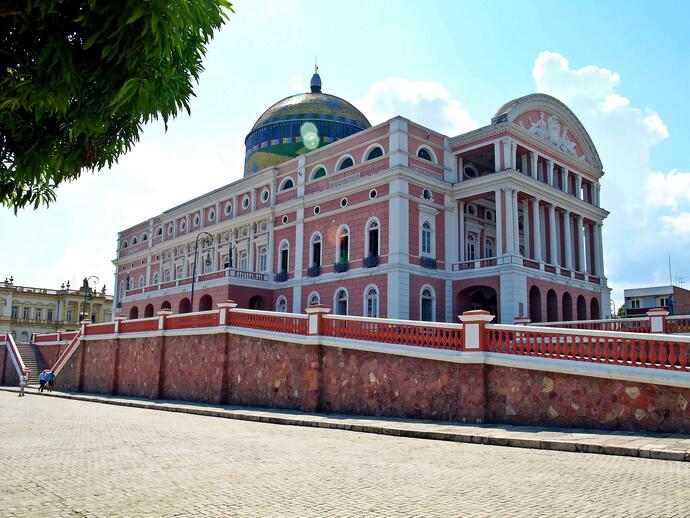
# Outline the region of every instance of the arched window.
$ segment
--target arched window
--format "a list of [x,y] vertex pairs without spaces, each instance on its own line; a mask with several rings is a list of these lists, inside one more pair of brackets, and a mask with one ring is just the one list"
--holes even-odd
[[316,166],[312,172],[311,178],[312,180],[316,180],[320,178],[325,177],[327,174],[325,167],[321,166]]
[[279,312],[287,312],[287,301],[286,297],[281,295],[282,296],[279,296],[276,302],[276,311]]
[[311,293],[310,293],[307,299],[307,305],[310,306],[316,305],[320,304],[320,296],[317,292],[313,292]]
[[156,284],[156,286],[159,282],[159,273],[157,272],[155,272],[153,276],[153,284]]
[[335,292],[334,302],[335,314],[340,315],[348,315],[348,294],[345,288],[340,288]]
[[124,240],[122,244],[122,248],[124,249],[128,248],[128,244],[127,240]]
[[422,225],[421,232],[421,254],[425,256],[432,257],[432,229],[431,225],[428,221],[424,221]]
[[352,157],[348,156],[347,156],[343,158],[342,157],[337,167],[337,170],[340,171],[350,167],[354,166],[354,161]]
[[429,148],[425,147],[420,147],[417,152],[417,157],[424,160],[434,163],[435,163],[435,160],[433,156],[433,153]]
[[147,233],[143,233],[141,237],[141,241],[147,241],[148,239],[148,235]]
[[279,272],[288,272],[289,262],[289,244],[287,240],[281,242],[279,249],[280,253]]
[[127,289],[128,291],[133,289],[134,285],[134,282],[133,278],[129,277],[127,277]]
[[490,258],[494,256],[494,244],[493,239],[489,238],[488,237],[485,241],[485,256],[486,258]]
[[321,234],[317,232],[312,235],[310,241],[310,267],[320,267],[322,263],[322,239]]
[[247,251],[243,251],[240,253],[239,268],[242,271],[247,271],[248,269],[248,255]]
[[132,237],[131,241],[131,245],[133,246],[137,244],[138,242],[137,238],[136,237],[135,235],[134,237]]
[[367,252],[367,257],[379,256],[380,242],[380,225],[378,219],[373,219],[368,222],[367,226],[365,239],[366,241],[365,245]]
[[429,286],[424,286],[420,293],[420,320],[425,321],[435,321],[435,294],[433,288]]
[[144,286],[144,279],[143,274],[141,277],[140,275],[138,282],[138,286],[139,288],[143,288]]
[[129,315],[129,319],[132,320],[138,319],[138,308],[137,306],[133,306],[130,310]]
[[374,285],[370,285],[365,289],[364,294],[364,304],[365,312],[364,316],[372,318],[378,318],[379,314],[379,295],[378,288]]
[[377,145],[370,150],[368,152],[366,155],[365,160],[373,160],[373,159],[381,157],[384,153],[383,148]]
[[258,257],[258,271],[261,272],[266,272],[267,270],[267,248],[262,246],[259,250]]
[[338,229],[336,240],[336,257],[338,263],[347,263],[349,260],[349,230],[347,226],[343,226]]
[[284,179],[280,185],[279,191],[284,191],[290,189],[294,187],[294,182],[291,177],[287,177],[289,178]]
[[121,301],[123,297],[124,299],[125,293],[125,285],[124,281],[121,281],[120,283],[118,300]]
[[156,232],[156,236],[161,236],[162,234],[162,229],[163,228],[159,227]]
[[474,234],[469,233],[467,234],[466,251],[466,260],[470,261],[476,259],[475,241]]
[[212,298],[210,295],[206,294],[200,298],[199,303],[199,311],[209,311],[213,309],[213,303]]

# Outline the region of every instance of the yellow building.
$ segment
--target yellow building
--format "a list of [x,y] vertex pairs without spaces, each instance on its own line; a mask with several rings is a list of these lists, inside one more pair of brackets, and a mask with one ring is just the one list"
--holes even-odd
[[15,285],[11,276],[0,283],[0,333],[12,332],[18,342],[29,342],[32,333],[46,333],[61,330],[68,331],[78,329],[80,320],[84,316],[94,322],[106,322],[112,320],[112,296],[105,293],[105,286],[99,291],[90,287],[85,278],[83,284],[78,290],[70,289],[70,283],[63,284],[60,289],[35,288]]

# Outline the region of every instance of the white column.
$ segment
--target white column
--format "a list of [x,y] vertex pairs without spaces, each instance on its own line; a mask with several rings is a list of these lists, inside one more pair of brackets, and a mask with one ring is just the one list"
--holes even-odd
[[513,204],[512,189],[504,189],[505,197],[505,224],[506,248],[505,252],[510,253],[514,252],[514,235],[513,212]]
[[459,254],[459,258],[460,262],[465,261],[465,230],[464,213],[464,209],[465,203],[461,201],[458,204],[458,232]]
[[512,167],[511,162],[511,141],[507,139],[502,141],[503,146],[503,150],[504,168],[502,169],[508,169]]
[[581,175],[577,174],[575,176],[575,191],[574,195],[579,199],[583,199],[582,192],[582,179]]
[[[447,208],[444,212],[445,231],[447,236],[458,236],[458,204],[452,198],[450,195],[445,195],[445,206],[452,208]],[[445,251],[446,271],[452,271],[452,266],[458,262],[458,244],[461,240],[452,238],[450,239],[445,239]]]
[[256,267],[255,260],[254,234],[253,225],[250,225],[250,231],[248,244],[249,248],[248,253],[248,268],[255,273],[259,269]]
[[600,207],[600,187],[601,187],[599,182],[597,182],[593,184],[593,194],[594,204],[595,206]]
[[603,225],[599,222],[594,229],[595,249],[595,253],[596,275],[600,277],[605,277],[604,267],[603,260],[602,237],[602,229]]
[[[504,255],[505,251],[503,248],[503,218],[502,195],[503,189],[495,189],[496,209],[495,211],[496,215],[496,253],[497,257]],[[464,238],[463,243],[464,245]]]
[[530,219],[530,203],[528,199],[524,199],[522,204],[523,208],[523,233],[524,239],[525,257],[529,258],[533,256],[532,246],[530,244],[530,236],[532,235],[532,231],[531,227],[529,223]]
[[587,264],[585,252],[585,239],[583,225],[583,218],[581,215],[577,215],[576,221],[577,223],[577,238],[578,242],[577,245],[578,249],[579,265],[579,271],[583,272],[587,272]]
[[511,165],[512,169],[517,170],[517,143],[513,141],[511,141]]
[[274,268],[273,269],[274,251],[274,232],[275,234],[272,221],[269,225],[268,241],[267,254],[267,274],[273,274]]
[[538,158],[538,154],[534,152],[530,152],[531,166],[531,176],[533,179],[537,179],[537,170]]
[[565,233],[564,237],[565,243],[565,267],[570,270],[573,270],[572,251],[571,224],[570,211],[566,210],[564,212],[564,227]]
[[458,178],[457,182],[462,182],[464,179],[464,160],[462,156],[458,155],[456,158],[457,162],[458,174],[457,178]]
[[497,172],[501,170],[500,149],[500,143],[495,141],[494,146],[494,152],[495,168],[495,172]]
[[554,162],[551,160],[547,160],[547,179],[548,185],[553,186],[554,186]]
[[532,203],[533,230],[534,240],[534,249],[533,253],[535,261],[540,262],[542,261],[541,239],[540,238],[541,233],[540,222],[540,198],[535,198]]
[[[296,223],[295,230],[296,234],[294,256],[294,280],[302,279],[303,257],[304,227],[304,207],[299,207],[296,212]],[[295,304],[299,304],[299,301],[293,301],[293,308]]]
[[552,203],[549,206],[549,215],[550,247],[550,263],[554,265],[559,265],[558,255],[557,240],[556,226],[555,207]]
[[561,170],[562,184],[563,188],[563,192],[567,193],[569,192],[568,175],[568,171],[566,167],[562,167]]
[[[512,193],[513,229],[513,234],[514,242],[513,249],[516,254],[520,254],[520,249],[519,244],[520,240],[519,229],[519,222],[518,199],[518,190],[513,188]],[[523,227],[524,229],[524,222]]]

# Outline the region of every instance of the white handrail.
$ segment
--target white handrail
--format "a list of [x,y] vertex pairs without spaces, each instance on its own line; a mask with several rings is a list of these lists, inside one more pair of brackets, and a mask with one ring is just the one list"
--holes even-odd
[[25,365],[20,355],[11,333],[7,333],[5,336],[5,343],[9,353],[18,376],[21,377],[22,373],[26,371]]

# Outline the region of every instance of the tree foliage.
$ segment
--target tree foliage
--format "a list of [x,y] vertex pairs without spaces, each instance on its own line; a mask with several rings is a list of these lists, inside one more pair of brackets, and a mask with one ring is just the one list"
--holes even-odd
[[189,102],[202,69],[202,60],[211,39],[224,23],[232,8],[228,0],[24,0],[0,2],[0,203],[16,210],[26,206],[37,207],[55,200],[55,188],[63,182],[77,179],[85,169],[93,171],[111,165],[137,141],[144,123],[161,118],[166,124],[182,110],[190,111]]

